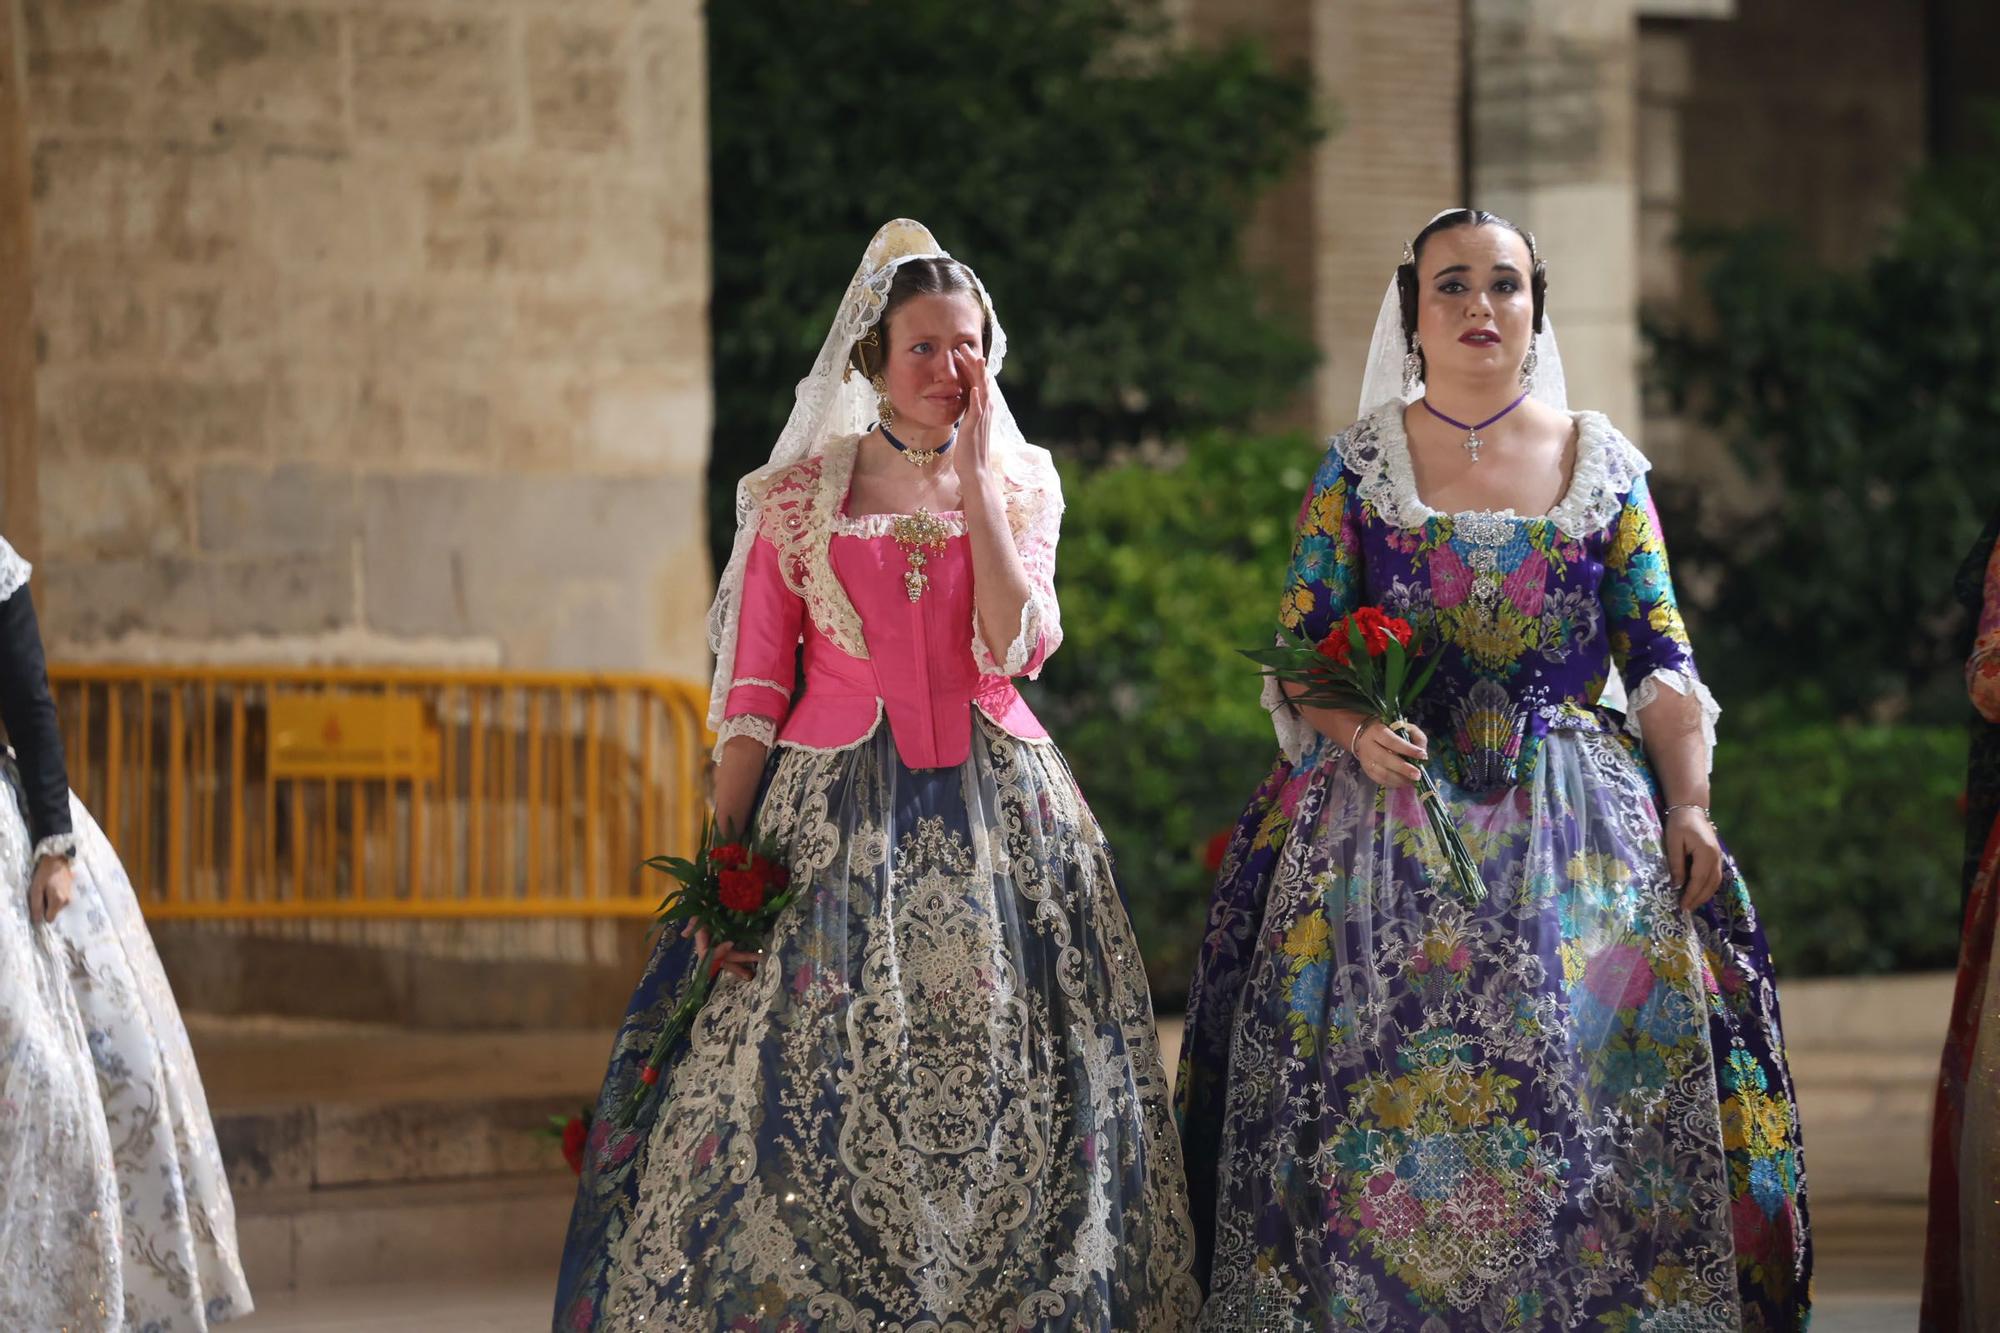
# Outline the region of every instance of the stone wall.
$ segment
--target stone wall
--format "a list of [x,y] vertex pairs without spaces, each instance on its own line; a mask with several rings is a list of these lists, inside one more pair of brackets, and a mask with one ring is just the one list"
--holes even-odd
[[1464,25],[1460,0],[1357,0],[1353,3],[1315,6],[1314,71],[1325,95],[1337,109],[1339,130],[1319,147],[1314,157],[1315,328],[1324,358],[1314,389],[1319,421],[1326,432],[1341,430],[1354,420],[1366,354],[1386,287],[1404,246],[1437,210],[1462,204],[1465,192],[1463,65]]
[[1557,325],[1572,406],[1604,411],[1629,434],[1640,435],[1638,381],[1637,23],[1632,0],[1473,0],[1472,19],[1471,185],[1475,203],[1532,229],[1550,268],[1549,312]]
[[710,432],[705,55],[697,0],[9,0],[19,5],[32,171],[45,621],[57,659],[333,660],[652,670],[706,678],[702,614],[710,591],[701,493]]

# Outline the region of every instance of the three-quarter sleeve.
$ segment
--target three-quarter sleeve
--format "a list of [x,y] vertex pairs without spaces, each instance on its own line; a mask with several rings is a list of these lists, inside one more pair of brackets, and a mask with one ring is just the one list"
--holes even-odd
[[975,599],[972,642],[976,664],[982,675],[1034,678],[1063,640],[1054,578],[1063,503],[1059,475],[1042,454],[1036,454],[1022,464],[1028,480],[1008,483],[1007,506],[1009,527],[1029,581],[1029,596],[1023,607],[1017,631],[1011,643],[997,647],[986,642]]
[[21,774],[35,859],[47,854],[66,855],[74,851],[65,758],[54,702],[47,679],[44,651],[30,591],[24,583],[0,601],[0,723],[4,723]]
[[1701,730],[1712,757],[1719,706],[1698,675],[1691,643],[1674,592],[1662,528],[1644,476],[1640,475],[1622,500],[1606,556],[1601,596],[1606,616],[1613,661],[1631,698],[1626,723],[1634,735],[1640,734],[1639,717],[1664,687],[1699,699]]
[[1996,544],[1987,564],[1981,610],[1974,645],[1966,666],[1966,679],[1969,693],[1976,709],[1987,721],[2000,723],[2000,544]]
[[[1316,643],[1358,605],[1363,584],[1363,560],[1352,479],[1336,442],[1327,452],[1300,507],[1291,556],[1278,609],[1279,643],[1286,636]],[[1263,702],[1272,717],[1282,749],[1297,763],[1318,737],[1291,705],[1273,677],[1265,676]]]
[[777,731],[789,711],[796,682],[797,648],[804,622],[804,600],[786,584],[781,572],[778,553],[768,537],[758,536],[747,559],[734,662],[721,724],[717,728],[716,754],[734,736],[747,735],[770,747],[775,742]]

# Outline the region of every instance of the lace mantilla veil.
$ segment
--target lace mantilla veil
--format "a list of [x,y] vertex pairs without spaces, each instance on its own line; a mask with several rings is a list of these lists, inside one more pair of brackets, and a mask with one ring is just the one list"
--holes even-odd
[[[767,463],[744,477],[736,488],[736,537],[708,617],[709,642],[716,662],[707,723],[712,731],[720,729],[732,681],[747,560],[759,533],[759,498],[771,481],[786,470],[826,450],[828,444],[867,432],[877,415],[875,392],[865,376],[849,372],[852,345],[879,322],[897,270],[912,259],[951,258],[922,223],[898,218],[881,227],[870,242],[848,286],[809,374],[797,384],[793,409]],[[991,436],[993,459],[1011,485],[1049,495],[1054,491],[1054,474],[1045,451],[1028,446],[997,382],[1008,349],[1007,337],[982,282],[974,276],[979,298],[991,323],[991,340],[986,359],[987,391],[993,413]],[[1034,607],[1051,649],[1061,636],[1055,606]],[[1059,513],[1060,499],[1046,507]]]

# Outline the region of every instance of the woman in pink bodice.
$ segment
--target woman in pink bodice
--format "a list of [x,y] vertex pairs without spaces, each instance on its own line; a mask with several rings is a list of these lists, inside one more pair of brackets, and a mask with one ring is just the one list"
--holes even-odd
[[[897,220],[871,242],[770,462],[738,487],[738,537],[711,616],[717,825],[778,840],[802,890],[762,952],[723,951],[724,982],[667,1068],[655,1106],[631,1131],[598,1128],[589,1146],[557,1297],[557,1329],[1183,1330],[1192,1327],[1197,1301],[1183,1172],[1143,972],[1102,833],[1056,748],[1014,687],[1062,642],[1053,577],[1062,498],[1049,454],[1024,442],[996,382],[1007,346],[983,286],[917,223]],[[621,1105],[701,938],[661,942],[614,1051],[600,1107]]]

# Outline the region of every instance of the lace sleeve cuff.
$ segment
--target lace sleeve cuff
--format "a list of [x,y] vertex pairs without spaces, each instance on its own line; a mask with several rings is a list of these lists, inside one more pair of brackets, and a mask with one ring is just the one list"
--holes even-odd
[[[1302,763],[1314,746],[1323,739],[1295,708],[1282,690],[1276,678],[1267,674],[1263,678],[1260,700],[1271,719],[1282,753],[1295,766]],[[1275,641],[1282,646],[1288,641],[1282,636]]]
[[770,749],[775,743],[778,723],[774,719],[756,714],[742,714],[724,719],[716,729],[716,742],[712,753],[715,760],[720,761],[727,743],[738,736],[747,736]]
[[1692,672],[1669,668],[1660,668],[1649,674],[1633,692],[1626,716],[1626,729],[1636,737],[1643,737],[1639,716],[1657,698],[1663,685],[1683,696],[1693,695],[1699,701],[1701,734],[1707,747],[1711,770],[1717,735],[1716,723],[1722,710],[1709,690]]
[[74,832],[47,836],[36,843],[31,856],[31,864],[38,863],[43,857],[50,856],[73,858],[77,851],[77,838]]
[[1031,595],[1023,606],[1018,632],[1008,647],[1003,658],[996,659],[986,642],[975,607],[974,639],[978,664],[981,674],[1013,677],[1025,674],[1032,679],[1040,673],[1040,662],[1036,660],[1037,650],[1043,638],[1043,615],[1038,599]]

